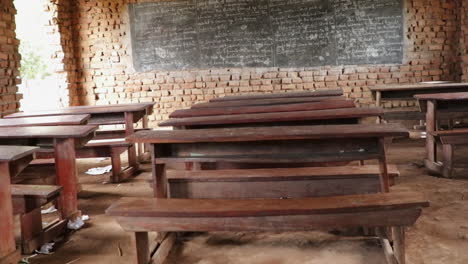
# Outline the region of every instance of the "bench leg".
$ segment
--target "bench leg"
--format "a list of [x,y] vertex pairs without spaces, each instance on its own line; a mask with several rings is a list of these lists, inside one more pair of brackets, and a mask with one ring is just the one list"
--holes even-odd
[[150,260],[149,244],[149,240],[148,233],[146,232],[135,232],[135,238],[136,252],[137,264],[148,264]]
[[9,164],[6,162],[0,162],[0,231],[1,234],[0,239],[0,264],[10,264],[19,262],[20,257],[19,253],[16,249],[14,231],[13,212],[11,188],[11,182]]
[[41,208],[37,208],[32,211],[21,215],[20,217],[21,227],[22,250],[24,254],[30,254],[41,245],[42,245],[44,241],[38,241],[41,235],[42,231],[42,221]]
[[442,174],[444,177],[451,178],[453,175],[453,146],[449,144],[443,144],[442,146],[443,154],[442,152],[443,158],[443,165]]
[[393,242],[394,254],[398,264],[405,264],[405,227],[393,227],[392,230]]
[[112,169],[111,182],[114,183],[118,183],[121,181],[120,176],[120,175],[122,171],[121,160],[121,156],[120,158],[121,153],[119,149],[115,148],[111,148],[111,161]]

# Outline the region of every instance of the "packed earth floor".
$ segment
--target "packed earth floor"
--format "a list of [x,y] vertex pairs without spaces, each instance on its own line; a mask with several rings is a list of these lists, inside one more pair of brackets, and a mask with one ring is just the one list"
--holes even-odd
[[[373,240],[363,240],[359,233],[348,231],[332,230],[328,231],[281,233],[203,233],[186,235],[171,254],[166,264],[382,264],[386,262],[378,243]],[[394,142],[389,149],[389,163],[397,164],[401,174],[393,188],[417,190],[424,193],[431,203],[414,226],[407,231],[407,264],[468,264],[468,171],[458,171],[456,179],[444,179],[428,175],[421,163],[425,153],[424,140],[405,140]],[[80,194],[79,207],[83,213],[90,216],[84,228],[74,233],[55,245],[54,253],[50,255],[40,255],[29,259],[30,264],[49,264],[134,263],[134,251],[131,233],[125,233],[114,220],[104,214],[106,208],[113,202],[122,197],[151,197],[152,191],[147,181],[151,176],[151,168],[147,163],[142,166],[143,172],[135,178],[122,184],[106,184],[109,175],[90,176],[83,173],[90,168],[109,165],[109,160],[86,159],[78,161],[81,185],[83,190]],[[468,156],[468,149],[456,149],[456,156],[460,162]]]

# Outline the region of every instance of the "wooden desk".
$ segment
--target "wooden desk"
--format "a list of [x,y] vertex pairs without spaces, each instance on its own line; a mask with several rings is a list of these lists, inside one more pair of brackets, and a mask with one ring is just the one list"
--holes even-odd
[[328,124],[356,124],[361,118],[368,117],[376,117],[383,114],[382,108],[343,108],[341,109],[336,109],[309,111],[280,112],[227,115],[207,116],[180,118],[173,118],[160,123],[159,126],[172,126],[176,128],[184,128],[188,129],[201,128],[228,127],[264,126],[283,125],[305,125]]
[[180,118],[191,117],[208,116],[223,115],[246,114],[260,113],[283,112],[303,111],[320,110],[330,109],[347,108],[355,108],[354,100],[329,100],[331,101],[313,102],[303,103],[287,104],[250,106],[236,107],[207,108],[196,108],[176,110],[169,115],[170,118]]
[[78,181],[76,167],[76,148],[81,147],[94,136],[94,132],[97,130],[97,126],[86,125],[80,126],[43,126],[21,127],[0,127],[0,145],[14,145],[39,146],[42,148],[54,148],[55,164],[57,179],[57,184],[63,187],[63,192],[59,202],[59,208],[63,218],[73,220],[81,214],[78,209],[77,198],[77,187]]
[[345,98],[341,96],[324,96],[322,97],[309,97],[287,98],[261,99],[246,100],[228,101],[210,102],[194,104],[191,108],[210,108],[231,107],[241,107],[245,106],[266,105],[289,104],[299,103],[316,102],[332,100],[345,100]]
[[[104,105],[92,106],[78,106],[32,112],[21,112],[12,114],[5,117],[6,118],[16,118],[48,116],[75,115],[89,114],[90,118],[87,124],[94,125],[108,125],[125,124],[125,137],[134,133],[134,124],[142,120],[143,129],[148,127],[148,115],[152,114],[154,103],[138,103],[134,104]],[[131,166],[136,168],[138,167],[136,147],[132,145],[128,151],[128,159]],[[142,153],[142,146],[139,147]]]
[[33,159],[34,152],[39,149],[37,147],[17,146],[0,146],[0,225],[0,231],[1,235],[0,244],[0,263],[3,264],[17,263],[20,259],[20,253],[16,249],[14,229],[11,184],[11,178],[23,167]]
[[451,157],[453,150],[451,145],[444,145],[444,154],[446,161],[442,163],[438,161],[437,152],[437,144],[435,135],[440,129],[438,125],[438,115],[443,115],[449,117],[453,112],[455,117],[468,117],[468,92],[462,92],[460,93],[446,93],[428,94],[416,95],[415,97],[419,102],[421,111],[426,113],[426,146],[427,156],[424,162],[427,168],[432,172],[440,174],[449,177],[451,174],[451,168],[446,168],[447,162],[451,163],[452,161]]
[[141,131],[127,137],[127,141],[137,143],[146,143],[151,144],[153,172],[154,196],[160,198],[167,196],[165,170],[165,163],[214,163],[218,162],[280,164],[322,162],[336,162],[375,159],[379,159],[380,169],[380,183],[382,191],[388,191],[389,182],[387,168],[384,138],[389,137],[408,137],[408,131],[400,125],[394,124],[386,124],[384,125],[346,125],[312,126],[253,127],[245,128],[226,128],[195,130],[152,131]]
[[0,119],[0,127],[15,127],[38,126],[55,126],[78,125],[85,125],[88,121],[91,115],[85,114],[78,115],[51,116],[28,117],[22,118],[8,118]]
[[[406,85],[388,85],[372,87],[369,89],[372,91],[373,97],[376,102],[376,106],[378,107],[382,106],[382,101],[410,101],[414,100],[414,96],[418,94],[450,93],[455,92],[468,92],[468,83],[458,83],[447,82],[443,83],[421,83]],[[414,110],[408,111],[387,111],[382,119],[389,120],[423,120],[424,118],[420,113]]]
[[335,96],[342,96],[343,94],[342,89],[333,89],[331,90],[319,90],[315,91],[295,92],[272,93],[266,94],[246,95],[234,96],[228,96],[217,98],[211,99],[210,102],[230,101],[245,100],[271,99],[282,98],[312,97]]

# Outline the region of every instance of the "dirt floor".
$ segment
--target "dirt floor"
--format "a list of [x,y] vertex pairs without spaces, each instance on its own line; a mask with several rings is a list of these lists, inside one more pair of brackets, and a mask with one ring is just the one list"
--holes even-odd
[[[335,232],[318,232],[277,233],[229,233],[199,234],[186,237],[172,253],[167,264],[326,264],[375,264],[386,263],[378,243],[358,240],[350,234],[338,237]],[[394,188],[418,190],[426,194],[431,203],[431,207],[426,209],[416,224],[407,231],[407,264],[468,264],[468,172],[461,172],[457,179],[443,179],[429,176],[421,165],[425,154],[423,141],[407,141],[394,143],[389,150],[389,161],[398,165],[401,173]],[[83,190],[80,194],[79,206],[83,213],[89,215],[90,219],[84,228],[74,233],[57,245],[52,255],[41,255],[30,259],[30,263],[52,264],[89,263],[133,263],[134,253],[131,234],[124,232],[112,218],[105,216],[104,211],[113,202],[122,197],[151,197],[151,190],[146,181],[150,176],[150,169],[148,165],[143,166],[144,172],[136,178],[126,183],[118,184],[105,184],[109,175],[97,176],[89,176],[82,173],[89,168],[108,165],[110,161],[88,160],[79,160],[80,181]],[[455,150],[459,157],[468,157],[468,150]]]

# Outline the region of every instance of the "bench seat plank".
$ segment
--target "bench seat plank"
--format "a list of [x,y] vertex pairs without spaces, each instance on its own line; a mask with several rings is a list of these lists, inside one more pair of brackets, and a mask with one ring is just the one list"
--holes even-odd
[[5,162],[18,160],[29,155],[30,155],[40,149],[38,147],[22,146],[0,146],[0,162]]
[[266,105],[289,104],[297,103],[316,102],[334,100],[334,101],[339,100],[345,100],[345,98],[341,96],[324,96],[322,97],[312,97],[290,98],[266,99],[244,100],[236,101],[216,102],[212,102],[200,103],[192,105],[191,108],[211,108],[216,107],[214,108],[225,107],[242,107],[247,106]]
[[[361,177],[373,177],[380,173],[378,165],[367,165],[363,166],[348,166],[326,167],[312,167],[290,168],[253,169],[237,169],[215,170],[197,170],[193,171],[175,170],[167,170],[167,179],[174,181],[180,180],[183,181],[228,181],[232,180],[237,181],[268,180],[289,180],[292,178],[299,180],[306,176],[307,177],[314,177],[315,179],[342,178],[348,178],[349,176],[358,175]],[[388,165],[388,172],[390,177],[398,177],[400,174],[396,165]]]
[[81,125],[86,124],[90,117],[90,115],[86,114],[80,115],[72,115],[54,116],[50,116],[30,117],[24,118],[10,119],[6,118],[0,119],[0,127],[14,127],[37,126],[52,126],[75,125]]
[[127,137],[126,140],[133,143],[185,143],[208,142],[249,142],[254,141],[277,140],[308,139],[321,139],[356,138],[379,137],[408,137],[408,131],[402,126],[398,124],[372,124],[370,125],[342,125],[300,126],[272,127],[221,128],[217,129],[189,130],[157,131],[141,131]]
[[269,93],[268,94],[262,93],[264,94],[245,95],[231,96],[227,96],[211,99],[210,102],[225,101],[245,100],[260,99],[288,98],[301,97],[308,97],[331,96],[343,96],[343,89],[332,89],[330,90],[318,90],[314,91],[296,92]]
[[383,115],[384,111],[380,108],[342,108],[338,109],[317,110],[307,111],[279,112],[227,115],[207,116],[180,118],[173,118],[160,123],[159,126],[174,126],[178,127],[183,126],[221,125],[240,124],[251,124],[270,123],[281,122],[306,121],[340,119],[357,119],[367,117],[375,117]]
[[393,192],[391,193],[385,193],[358,195],[306,198],[284,199],[236,199],[232,200],[220,199],[168,199],[146,198],[122,198],[107,209],[106,214],[111,216],[140,217],[247,217],[270,216],[293,215],[306,215],[336,213],[371,212],[377,210],[388,210],[386,211],[419,207],[427,207],[429,204],[422,194],[411,192]]
[[12,187],[12,195],[15,196],[33,196],[45,199],[49,199],[50,197],[54,197],[58,195],[62,191],[63,187],[62,186],[40,185],[21,185],[13,184]]

